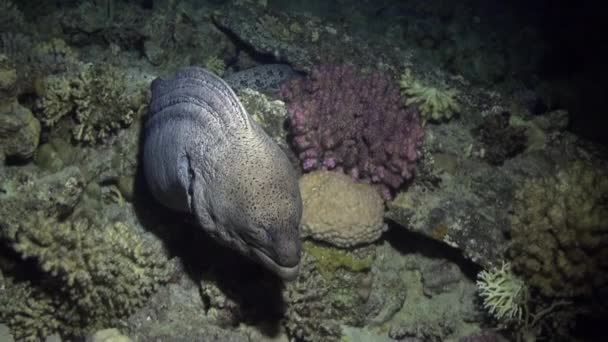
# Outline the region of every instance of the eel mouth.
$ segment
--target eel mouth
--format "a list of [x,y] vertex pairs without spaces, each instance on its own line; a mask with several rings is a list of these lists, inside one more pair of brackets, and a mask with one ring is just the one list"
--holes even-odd
[[258,249],[253,249],[253,252],[259,262],[268,269],[277,275],[285,281],[292,281],[296,279],[300,269],[300,262],[292,266],[285,266],[278,263],[262,251]]

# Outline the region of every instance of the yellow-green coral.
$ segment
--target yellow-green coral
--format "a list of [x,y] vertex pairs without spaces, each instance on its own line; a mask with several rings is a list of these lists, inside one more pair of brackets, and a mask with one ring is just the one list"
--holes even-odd
[[589,296],[596,290],[608,286],[608,204],[605,197],[608,192],[608,173],[606,169],[582,162],[576,162],[567,168],[561,170],[554,175],[528,180],[516,194],[515,209],[511,230],[512,240],[511,254],[514,269],[524,275],[530,285],[538,288],[544,296],[555,297]]
[[210,55],[204,60],[203,64],[205,68],[211,71],[217,75],[221,77],[224,73],[226,69],[226,65],[224,61],[216,56],[212,55]]
[[[50,299],[43,297],[39,300],[34,296],[31,302],[20,302],[18,298],[12,303],[0,292],[0,302],[11,304],[0,307],[0,318],[5,318],[17,312],[33,312],[29,317],[14,316],[8,322],[12,329],[22,336],[43,336],[49,333],[58,332],[68,335],[82,335],[94,329],[98,329],[116,324],[117,320],[126,316],[143,303],[159,284],[167,279],[168,271],[165,265],[166,260],[162,254],[159,247],[150,245],[131,227],[121,222],[99,225],[92,224],[90,219],[83,215],[79,215],[72,221],[61,222],[54,218],[43,217],[40,213],[20,224],[11,225],[7,228],[6,237],[10,242],[12,248],[24,258],[35,262],[43,273],[41,283],[31,285],[38,291],[48,291]],[[46,311],[39,308],[52,307],[52,318],[58,322],[50,327],[37,328],[29,323],[33,319],[47,319],[48,317],[36,317],[40,311],[46,315]]]
[[406,68],[400,78],[400,85],[402,94],[405,98],[406,105],[414,105],[418,107],[424,121],[437,121],[448,120],[456,113],[460,111],[460,106],[457,99],[458,91],[452,89],[448,89],[433,87],[424,84],[413,76],[410,69]]
[[57,331],[61,327],[61,323],[55,316],[55,312],[57,304],[48,294],[34,287],[27,281],[19,282],[15,282],[7,278],[0,292],[0,321],[10,326],[12,334],[17,340],[24,341],[40,341],[42,337],[51,335]]
[[40,88],[41,96],[39,106],[42,111],[41,120],[46,126],[53,126],[63,117],[69,114],[73,114],[74,125],[72,129],[72,136],[77,142],[90,143],[101,142],[105,140],[114,132],[131,124],[144,103],[133,103],[126,92],[127,88],[124,75],[116,68],[110,65],[103,64],[85,66],[79,72],[48,76]]
[[355,255],[351,252],[333,247],[324,247],[308,241],[304,243],[304,248],[316,261],[317,269],[326,280],[330,280],[338,269],[345,269],[351,272],[362,272],[370,269],[375,258],[371,255],[362,258]]

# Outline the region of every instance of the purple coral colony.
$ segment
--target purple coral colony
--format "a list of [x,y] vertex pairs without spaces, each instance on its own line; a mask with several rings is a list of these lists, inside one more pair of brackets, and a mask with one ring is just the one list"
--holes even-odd
[[290,130],[293,137],[293,145],[302,163],[304,171],[323,169],[341,171],[356,179],[375,184],[385,199],[390,199],[395,190],[412,178],[415,164],[421,154],[420,150],[423,136],[423,125],[418,110],[413,107],[406,107],[400,93],[398,85],[386,74],[380,72],[362,73],[353,66],[344,65],[338,66],[324,65],[315,67],[307,77],[296,79],[284,84],[281,88],[281,96],[286,101],[290,115]]

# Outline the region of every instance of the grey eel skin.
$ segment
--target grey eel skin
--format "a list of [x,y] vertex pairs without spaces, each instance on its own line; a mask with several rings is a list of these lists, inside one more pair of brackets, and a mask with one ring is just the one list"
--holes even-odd
[[177,72],[172,78],[165,80],[158,78],[153,81],[149,117],[145,125],[145,138],[143,152],[143,165],[145,178],[155,199],[165,206],[175,210],[193,214],[202,229],[219,242],[234,249],[258,262],[285,280],[293,280],[299,271],[301,248],[299,225],[302,211],[302,206],[296,173],[283,151],[250,117],[231,88],[226,82],[207,70],[196,67],[185,67]]

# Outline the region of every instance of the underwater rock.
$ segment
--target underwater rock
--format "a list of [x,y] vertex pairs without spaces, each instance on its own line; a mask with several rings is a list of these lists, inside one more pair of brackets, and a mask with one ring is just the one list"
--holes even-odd
[[526,149],[527,143],[526,129],[522,127],[518,127],[510,125],[510,120],[511,114],[506,112],[496,115],[492,115],[486,116],[481,124],[473,130],[473,133],[482,144],[484,150],[483,159],[488,161],[491,165],[502,165],[505,160],[512,158]]
[[402,307],[408,292],[408,285],[402,276],[403,266],[400,259],[400,255],[393,250],[387,241],[377,248],[377,255],[371,270],[373,281],[369,296],[365,305],[366,317],[366,323],[373,326],[384,324],[394,317],[394,316]]
[[368,184],[355,182],[351,177],[334,171],[315,171],[304,175],[300,179],[300,189],[303,205],[302,224],[303,236],[309,236],[317,240],[326,242],[338,247],[349,247],[371,243],[377,240],[386,229],[383,219],[384,208],[382,199],[376,190]]
[[51,172],[51,173],[58,172],[66,166],[72,164],[76,159],[76,154],[73,146],[66,141],[60,138],[53,138],[48,143],[42,144],[38,149],[34,161],[42,169]]
[[31,158],[38,146],[41,128],[40,123],[28,109],[22,106],[16,100],[5,105],[0,104],[0,162],[7,157],[11,157],[23,160]]
[[17,78],[17,71],[11,60],[8,56],[4,54],[0,54],[0,105],[2,105],[6,102],[10,102],[12,98],[16,96],[18,76]]
[[[375,68],[379,65],[391,66],[403,63],[403,52],[395,48],[395,40],[368,40],[356,35],[352,35],[345,23],[330,23],[321,17],[274,11],[270,12],[264,6],[238,5],[238,2],[231,2],[214,13],[214,20],[222,29],[228,31],[240,41],[245,43],[260,54],[273,57],[277,61],[287,62],[297,71],[309,71],[316,65],[323,63],[333,63],[338,64],[347,62],[358,66]],[[257,20],[243,20],[243,18],[257,18]]]
[[[361,287],[368,287],[369,269],[354,271],[346,267],[339,267],[328,277],[318,270],[318,265],[324,262],[309,254],[305,247],[302,259],[302,267],[298,278],[287,285],[283,295],[286,303],[286,308],[284,325],[290,337],[294,338],[299,341],[310,342],[322,341],[335,342],[341,341],[342,335],[342,326],[363,327],[365,320],[365,303],[368,297],[361,294]],[[366,257],[370,257],[374,249],[368,246],[358,251]]]
[[430,296],[435,295],[449,291],[452,288],[462,280],[464,276],[457,265],[448,261],[439,261],[430,265],[422,270],[422,280],[424,293]]
[[470,160],[462,161],[456,175],[445,176],[439,187],[428,187],[421,184],[414,184],[405,192],[399,193],[393,201],[387,203],[386,217],[411,231],[421,233],[431,238],[463,251],[464,256],[477,263],[490,264],[500,261],[507,246],[507,240],[504,232],[509,226],[508,212],[504,208],[505,204],[512,203],[513,189],[510,177],[484,163]]

